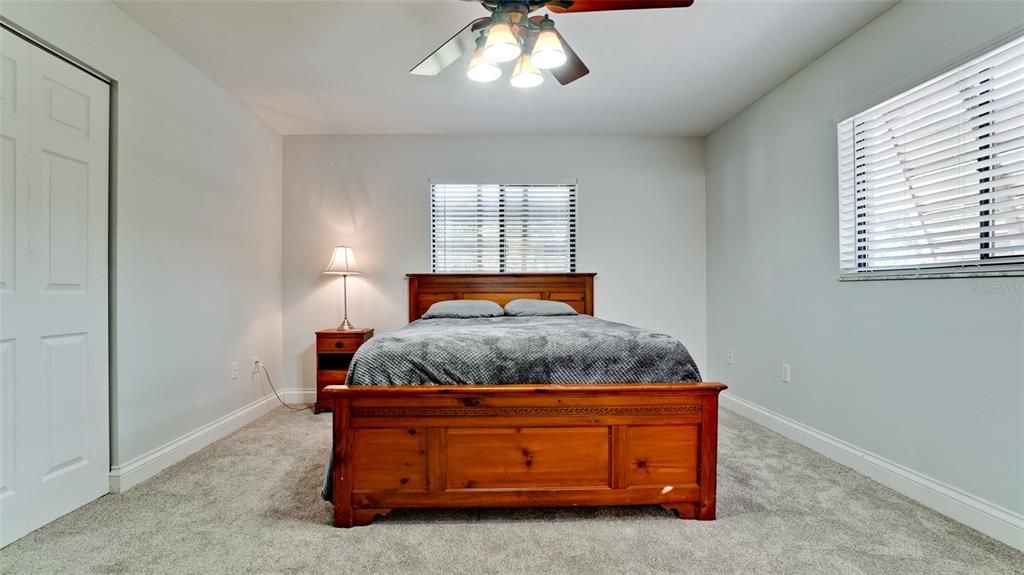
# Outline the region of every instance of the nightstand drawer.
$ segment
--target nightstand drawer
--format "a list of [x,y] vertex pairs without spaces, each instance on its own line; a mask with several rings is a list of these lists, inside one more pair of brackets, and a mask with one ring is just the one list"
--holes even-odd
[[320,353],[329,353],[333,352],[342,353],[353,353],[362,345],[363,341],[362,335],[357,338],[347,337],[321,337],[317,339],[317,351]]
[[344,384],[347,376],[348,370],[322,370],[324,369],[318,371],[317,376],[317,382],[327,385],[332,384]]

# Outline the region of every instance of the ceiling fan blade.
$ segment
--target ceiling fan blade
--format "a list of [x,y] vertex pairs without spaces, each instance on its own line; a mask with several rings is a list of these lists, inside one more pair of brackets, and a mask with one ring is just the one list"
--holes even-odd
[[570,7],[565,7],[565,1],[555,0],[547,5],[548,9],[557,13],[566,13],[646,9],[690,7],[694,0],[574,0]]
[[590,70],[570,46],[560,32],[556,30],[566,55],[567,59],[565,63],[559,67],[548,70],[561,85],[566,85],[588,74]]
[[490,17],[483,17],[469,23],[446,42],[410,70],[410,74],[425,76],[435,76],[467,52],[475,49],[475,40],[476,32],[486,23],[490,21]]

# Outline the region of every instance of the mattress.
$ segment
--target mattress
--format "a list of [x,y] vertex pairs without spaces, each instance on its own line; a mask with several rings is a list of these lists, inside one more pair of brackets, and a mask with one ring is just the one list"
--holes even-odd
[[624,324],[607,321],[587,315],[562,316],[502,317],[462,319],[420,319],[394,332],[373,338],[361,346],[352,359],[346,384],[351,386],[553,384],[643,383],[701,381],[697,366],[683,344],[671,336]]

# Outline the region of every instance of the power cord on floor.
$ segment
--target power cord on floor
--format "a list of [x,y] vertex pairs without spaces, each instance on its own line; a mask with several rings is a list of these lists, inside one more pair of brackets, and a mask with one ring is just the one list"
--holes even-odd
[[273,383],[270,375],[265,365],[262,361],[257,360],[256,363],[261,368],[277,399],[282,405],[290,410],[298,412],[304,411],[311,408],[310,406],[306,406],[299,408],[291,406],[284,402],[278,393]]

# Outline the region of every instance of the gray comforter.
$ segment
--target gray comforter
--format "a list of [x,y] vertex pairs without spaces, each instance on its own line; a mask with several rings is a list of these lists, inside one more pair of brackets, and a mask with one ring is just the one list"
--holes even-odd
[[346,383],[351,386],[370,385],[443,385],[528,383],[537,384],[584,384],[700,381],[699,370],[685,347],[671,336],[584,315],[570,316],[510,317],[418,320],[395,332],[375,337],[363,345],[353,357]]

